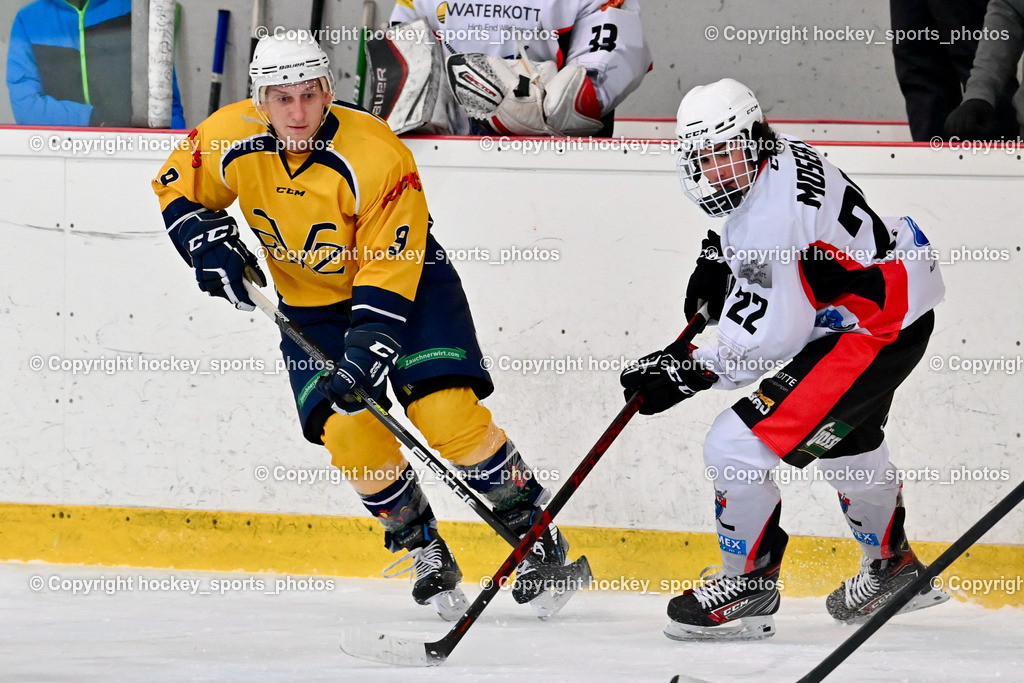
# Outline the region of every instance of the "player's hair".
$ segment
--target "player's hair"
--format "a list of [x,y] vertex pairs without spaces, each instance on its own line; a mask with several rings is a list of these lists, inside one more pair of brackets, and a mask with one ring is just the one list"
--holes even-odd
[[767,121],[762,119],[751,124],[749,136],[754,145],[754,150],[756,151],[755,166],[760,167],[761,164],[768,159],[779,154],[781,145],[782,144],[778,134],[770,125]]

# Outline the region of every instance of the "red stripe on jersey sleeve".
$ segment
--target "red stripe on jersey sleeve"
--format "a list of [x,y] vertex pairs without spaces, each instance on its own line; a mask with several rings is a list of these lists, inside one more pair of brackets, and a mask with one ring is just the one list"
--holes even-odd
[[[811,244],[800,264],[801,283],[810,303],[818,310],[828,305],[844,307],[857,316],[860,326],[874,336],[900,330],[909,308],[908,279],[905,265],[899,260],[864,266],[833,245],[819,241]],[[823,301],[817,299],[821,289],[835,290]],[[825,287],[817,286],[826,280],[830,281]]]

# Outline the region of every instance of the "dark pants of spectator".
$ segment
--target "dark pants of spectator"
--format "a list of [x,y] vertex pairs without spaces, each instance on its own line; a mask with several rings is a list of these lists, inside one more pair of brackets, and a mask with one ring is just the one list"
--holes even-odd
[[[948,114],[960,104],[964,87],[969,77],[978,41],[961,37],[966,32],[981,32],[988,0],[890,0],[891,25],[894,32],[893,49],[896,75],[904,98],[912,136],[915,141],[926,141],[938,136],[943,138],[943,127]],[[1020,129],[1016,122],[1011,99],[1018,86],[1016,77],[1007,83],[996,104],[997,137],[1016,137]],[[899,39],[901,33],[912,38]]]

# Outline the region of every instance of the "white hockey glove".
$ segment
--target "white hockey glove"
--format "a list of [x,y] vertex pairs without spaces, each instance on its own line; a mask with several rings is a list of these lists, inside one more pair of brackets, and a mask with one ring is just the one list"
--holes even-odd
[[545,120],[549,128],[563,135],[591,135],[602,128],[601,113],[602,107],[595,88],[584,67],[578,64],[568,64],[545,83],[545,94],[543,104]]
[[532,63],[525,59],[507,60],[479,53],[450,55],[445,66],[452,91],[460,105],[471,118],[484,120],[497,132],[528,136],[559,134],[547,125],[545,118],[545,83],[556,75],[557,69],[554,62]]

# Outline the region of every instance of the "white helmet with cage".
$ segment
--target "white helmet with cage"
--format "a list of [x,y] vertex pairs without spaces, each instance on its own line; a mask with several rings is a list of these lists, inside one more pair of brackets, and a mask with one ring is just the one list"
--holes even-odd
[[[686,195],[711,216],[724,216],[738,207],[756,174],[757,144],[752,135],[753,124],[764,120],[761,108],[751,89],[732,79],[728,78],[706,85],[693,87],[683,98],[678,109],[676,132],[680,147],[677,170]],[[724,183],[711,182],[706,171],[712,171],[717,178],[720,170],[729,180]],[[742,160],[736,161],[731,153],[737,149],[744,149]]]
[[252,81],[252,102],[259,107],[264,101],[266,87],[278,85],[291,85],[315,79],[319,79],[324,90],[333,96],[334,88],[333,77],[330,70],[328,57],[315,40],[300,31],[287,31],[267,35],[258,41],[249,70],[249,75]]

